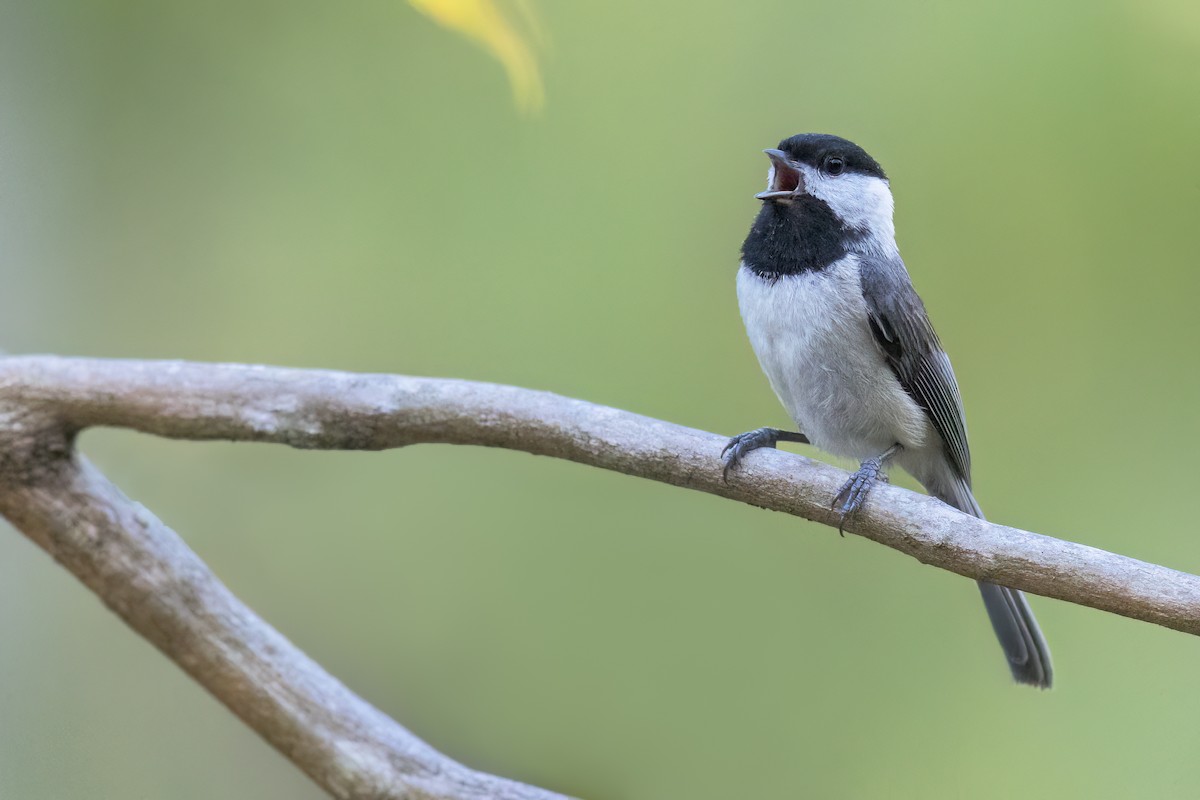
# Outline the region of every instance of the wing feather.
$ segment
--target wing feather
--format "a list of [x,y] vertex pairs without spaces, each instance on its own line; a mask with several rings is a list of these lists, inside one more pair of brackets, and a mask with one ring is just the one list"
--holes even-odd
[[870,328],[889,365],[905,390],[926,412],[941,438],[948,458],[958,472],[970,486],[970,455],[961,397],[949,358],[942,349],[923,304],[912,285],[904,264],[897,258],[864,258],[860,265],[863,294],[867,304]]

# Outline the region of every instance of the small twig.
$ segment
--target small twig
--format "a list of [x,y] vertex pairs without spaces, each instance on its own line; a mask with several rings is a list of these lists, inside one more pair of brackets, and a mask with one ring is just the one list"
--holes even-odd
[[[232,365],[32,357],[0,357],[0,512],[61,562],[128,622],[336,797],[552,798],[557,795],[472,772],[435,751],[341,685],[233,597],[176,535],[72,452],[73,436],[87,426],[115,426],[178,439],[264,441],[304,448],[375,450],[431,442],[495,446],[561,458],[691,488],[837,526],[829,501],[846,478],[842,470],[797,456],[766,449],[754,455],[724,483],[719,456],[725,437],[536,390],[463,381]],[[1200,635],[1200,577],[1081,545],[975,519],[921,494],[881,485],[845,529],[953,572]]]

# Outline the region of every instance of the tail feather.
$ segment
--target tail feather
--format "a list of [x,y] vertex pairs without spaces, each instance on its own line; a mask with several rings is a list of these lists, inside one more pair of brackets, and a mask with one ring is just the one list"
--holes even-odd
[[[1007,657],[1013,677],[1017,682],[1044,688],[1052,686],[1053,670],[1049,649],[1028,601],[1020,591],[980,581],[978,585],[993,628]],[[965,481],[955,479],[947,492],[933,492],[940,499],[964,512],[983,519],[984,515]]]
[[977,582],[995,633],[1006,654],[1013,677],[1017,682],[1047,688],[1051,687],[1053,672],[1049,650],[1028,602],[1020,591],[984,582]]

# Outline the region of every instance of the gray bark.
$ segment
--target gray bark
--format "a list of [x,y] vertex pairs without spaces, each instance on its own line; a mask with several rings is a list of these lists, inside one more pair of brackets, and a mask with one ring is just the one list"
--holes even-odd
[[[483,444],[561,458],[698,490],[837,526],[830,504],[847,473],[807,458],[771,450],[758,451],[724,483],[719,455],[727,437],[544,392],[468,381],[233,365],[29,357],[0,357],[0,513],[93,590],[105,603],[336,798],[556,798],[560,795],[471,771],[437,752],[338,682],[235,598],[173,531],[118,490],[72,448],[77,432],[92,425],[124,428],[176,439],[262,441],[314,449],[375,450],[421,443]],[[876,487],[864,509],[845,528],[941,569],[1193,633],[1200,634],[1200,578],[1083,545],[975,519],[923,495],[887,485]]]

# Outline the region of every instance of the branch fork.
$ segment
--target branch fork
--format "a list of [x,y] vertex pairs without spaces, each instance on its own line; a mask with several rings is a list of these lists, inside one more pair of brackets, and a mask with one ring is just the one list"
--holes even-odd
[[[467,381],[225,364],[0,356],[0,514],[60,562],[122,618],[336,798],[564,800],[559,794],[470,770],[438,752],[344,686],[239,601],[169,527],[120,491],[73,449],[77,433],[90,426],[118,427],[175,439],[272,442],[307,449],[377,450],[421,443],[478,444],[552,456],[705,492],[838,527],[840,516],[829,503],[846,479],[845,471],[795,455],[764,449],[724,480],[721,453],[728,438],[635,414],[539,391]],[[881,484],[845,529],[961,575],[1091,607],[1200,635],[1200,577],[1101,550],[977,519],[925,496]]]

